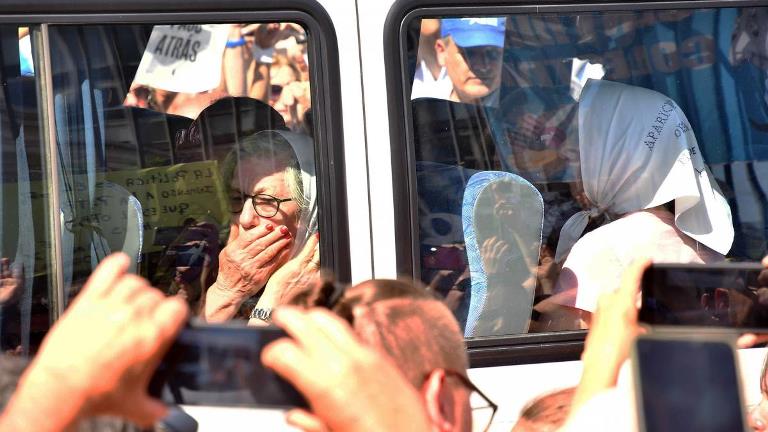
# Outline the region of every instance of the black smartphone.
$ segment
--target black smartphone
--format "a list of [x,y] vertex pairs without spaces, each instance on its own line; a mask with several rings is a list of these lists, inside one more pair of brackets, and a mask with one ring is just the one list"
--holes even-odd
[[641,323],[658,326],[694,326],[707,328],[711,330],[737,330],[741,332],[765,332],[768,328],[768,286],[762,286],[761,279],[768,279],[768,272],[761,278],[759,274],[765,270],[759,263],[720,263],[707,265],[699,264],[654,264],[647,269],[643,276],[641,302],[639,317]]
[[681,431],[718,432],[745,431],[746,424],[738,364],[733,346],[726,340],[712,337],[702,338],[653,334],[638,337],[633,347],[632,360],[639,432],[677,432]]
[[284,331],[276,327],[251,327],[228,325],[214,325],[191,323],[181,331],[152,378],[149,390],[150,394],[168,403],[180,405],[192,405],[284,408],[293,407],[307,407],[306,401],[297,390],[271,370],[262,365],[260,358],[263,347],[273,341],[287,335]]

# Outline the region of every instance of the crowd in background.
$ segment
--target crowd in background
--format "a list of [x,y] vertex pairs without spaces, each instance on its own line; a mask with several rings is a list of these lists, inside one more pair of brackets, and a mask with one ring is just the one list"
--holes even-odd
[[306,33],[302,27],[293,23],[264,23],[260,24],[231,24],[222,62],[222,80],[216,88],[200,93],[178,93],[139,84],[132,85],[126,98],[124,105],[148,108],[161,112],[196,118],[202,110],[223,97],[248,97],[267,103],[282,115],[286,124],[292,131],[311,133],[310,109],[311,105],[310,75]]
[[[183,295],[165,296],[146,280],[128,272],[130,258],[117,254],[104,259],[42,344],[39,353],[26,369],[13,366],[5,390],[9,399],[0,421],[0,430],[66,430],[98,416],[116,416],[145,428],[169,416],[168,406],[147,395],[147,385],[162,357],[191,314],[215,323],[243,315],[240,308],[250,296],[261,295],[249,314],[250,325],[276,324],[289,334],[267,346],[260,360],[296,387],[309,403],[308,409],[289,410],[287,422],[307,431],[368,431],[372,430],[467,431],[489,426],[497,406],[469,380],[467,355],[457,299],[452,310],[430,289],[408,281],[373,280],[340,289],[320,276],[314,170],[303,155],[314,148],[291,132],[311,133],[311,104],[306,33],[294,24],[230,25],[223,57],[221,84],[201,93],[179,93],[133,84],[124,104],[197,119],[182,137],[181,144],[210,138],[200,132],[207,111],[241,97],[269,104],[265,119],[278,112],[277,121],[243,139],[241,148],[224,152],[221,160],[231,219],[228,242],[220,249],[215,230],[193,220],[185,228],[201,237],[186,244],[188,252],[201,245],[211,248],[201,264],[199,302],[192,310]],[[582,357],[584,368],[578,386],[535,398],[524,410],[513,431],[578,430],[633,430],[636,426],[625,395],[617,387],[633,341],[641,331],[636,302],[643,274],[652,257],[672,250],[687,262],[709,261],[709,252],[721,259],[733,240],[729,205],[718,200],[696,215],[719,228],[710,239],[675,217],[677,193],[659,194],[666,188],[642,172],[652,164],[627,160],[649,154],[643,146],[611,158],[611,167],[641,169],[617,189],[664,198],[654,204],[614,203],[619,193],[605,199],[597,193],[616,172],[591,182],[586,178],[573,195],[585,194],[561,250],[558,238],[545,256],[562,262],[564,272],[551,282],[553,304],[577,310],[565,327],[590,327]],[[499,17],[426,24],[432,56],[422,58],[416,79],[434,83],[434,97],[481,106],[504,104],[499,90],[506,22]],[[689,131],[679,108],[656,93],[606,81],[581,88],[586,94],[619,95],[633,104],[642,99],[663,111],[651,110],[653,116],[667,120],[675,110],[675,128],[664,131],[660,120],[652,151],[663,156],[665,147],[688,152],[679,181],[708,197],[723,198],[717,185],[699,177],[705,170],[696,142],[679,138]],[[611,156],[623,141],[599,136],[581,154],[581,164]],[[511,247],[493,236],[483,243],[485,269],[502,268],[509,262],[499,257]],[[0,295],[12,296],[15,276],[6,259],[0,265],[3,280]],[[539,263],[529,260],[532,276],[522,287],[532,293],[543,274],[543,253]],[[755,431],[765,427],[763,401],[749,416]],[[493,210],[512,221],[519,210],[512,201]],[[628,115],[618,125],[622,131],[635,129],[642,117]],[[744,335],[738,342],[743,348],[763,341],[760,335]],[[605,132],[594,115],[582,131]],[[635,239],[605,230],[619,227],[645,238]],[[519,140],[530,141],[522,124],[515,127]],[[538,136],[544,127],[535,123],[529,127]],[[176,265],[179,278],[192,265],[182,266]],[[621,105],[612,114],[632,112]],[[490,275],[507,282],[510,274]],[[502,223],[497,235],[510,234]],[[611,238],[595,242],[599,234]],[[510,391],[522,391],[509,382]],[[552,311],[538,310],[543,317]],[[519,120],[530,123],[530,115]]]

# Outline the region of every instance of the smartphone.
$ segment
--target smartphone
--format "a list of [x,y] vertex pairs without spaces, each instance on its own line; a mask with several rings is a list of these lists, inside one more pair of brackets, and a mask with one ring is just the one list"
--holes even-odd
[[150,383],[150,394],[170,404],[240,407],[267,407],[274,408],[307,407],[306,401],[298,391],[271,370],[262,365],[260,358],[263,347],[276,339],[287,336],[284,331],[276,327],[250,327],[230,325],[214,325],[191,323],[182,330],[157,369]]
[[638,337],[632,349],[632,361],[639,432],[676,432],[680,431],[719,432],[746,431],[746,425],[739,370],[735,351],[731,343],[724,339],[711,335],[707,338],[653,334]]
[[764,332],[768,329],[768,286],[761,286],[759,274],[765,270],[759,263],[721,263],[708,265],[698,264],[654,264],[647,269],[643,276],[639,322],[656,326],[695,326],[719,331]]

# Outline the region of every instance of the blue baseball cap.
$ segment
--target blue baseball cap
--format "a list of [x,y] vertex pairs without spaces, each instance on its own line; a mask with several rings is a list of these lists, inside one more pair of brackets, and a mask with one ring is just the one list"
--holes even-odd
[[441,37],[451,36],[452,40],[459,46],[463,48],[483,46],[489,46],[504,47],[506,17],[475,17],[473,18],[463,18],[441,19]]

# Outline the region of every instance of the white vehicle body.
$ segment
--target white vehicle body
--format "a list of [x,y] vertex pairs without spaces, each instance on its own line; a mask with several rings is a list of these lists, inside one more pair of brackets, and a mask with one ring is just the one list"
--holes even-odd
[[[335,227],[336,230],[348,229],[351,282],[355,283],[374,278],[398,278],[397,247],[394,178],[406,175],[393,165],[390,129],[390,104],[394,98],[388,92],[384,47],[388,44],[397,45],[398,41],[384,39],[388,15],[396,0],[361,1],[355,0],[318,0],[333,24],[338,48],[338,65],[342,113],[347,217],[348,227]],[[554,390],[576,385],[580,379],[581,363],[574,359],[570,361],[545,362],[473,368],[469,373],[471,380],[499,406],[491,431],[509,431],[516,421],[522,408],[535,396]],[[284,424],[282,412],[270,410],[230,409],[186,406],[186,410],[200,421],[200,431],[227,430],[228,425],[235,429],[245,427],[257,430],[291,430]],[[759,373],[765,353],[764,349],[741,350],[740,356],[746,402],[751,406],[760,400]],[[463,7],[462,11],[471,14],[474,3],[466,1],[462,6],[452,1],[451,7]],[[78,8],[78,14],[86,16],[89,3]],[[31,11],[43,17],[47,12],[34,6]],[[150,2],[140,2],[147,5],[146,15],[154,13]],[[325,59],[315,59],[315,64],[322,68]],[[77,17],[61,21],[76,23],[80,21]],[[14,17],[6,14],[6,21],[13,22]],[[136,18],[125,18],[127,22],[135,22]],[[118,11],[114,21],[121,21]],[[194,11],[190,11],[187,17],[194,17]],[[157,14],[169,14],[166,9]],[[20,11],[26,6],[19,2]]]

